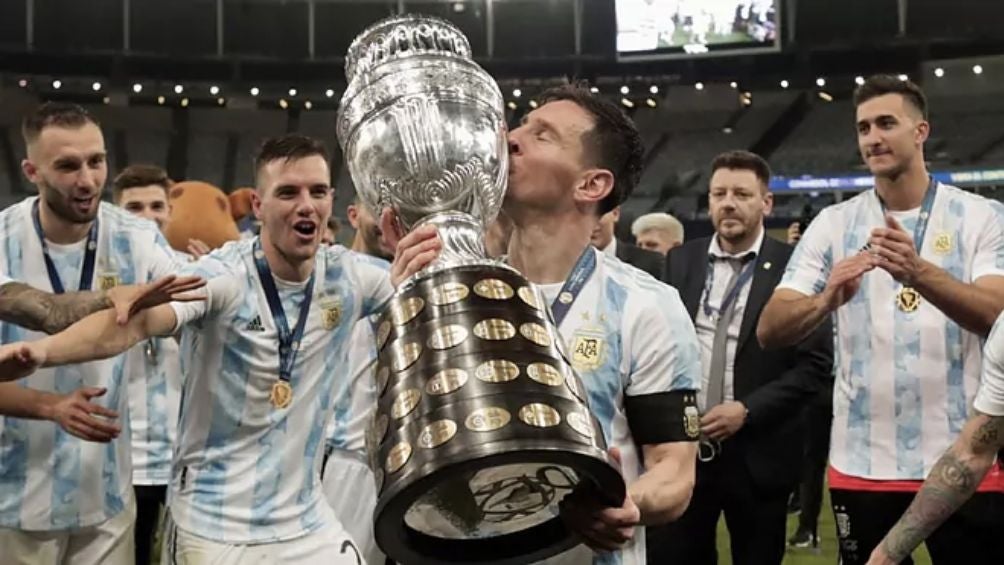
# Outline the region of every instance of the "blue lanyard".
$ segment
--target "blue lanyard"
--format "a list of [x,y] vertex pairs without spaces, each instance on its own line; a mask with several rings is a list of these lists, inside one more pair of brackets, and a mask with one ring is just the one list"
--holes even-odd
[[551,309],[557,327],[559,327],[584,286],[595,270],[597,262],[596,253],[591,245],[588,245],[580,256],[572,271],[552,305]]
[[[746,263],[732,287],[727,290],[720,306],[717,310],[720,313],[725,312],[737,298],[740,291],[751,279],[754,271],[755,261],[755,254],[751,252],[742,258],[735,258]],[[708,275],[706,279],[704,300],[702,306],[706,316],[711,317],[715,310],[709,303],[711,291],[714,283],[715,259],[713,256],[709,256]]]
[[256,266],[269,307],[271,314],[279,335],[279,351],[280,357],[279,378],[287,383],[290,379],[296,356],[298,352],[311,305],[315,275],[313,271],[304,290],[305,295],[294,331],[290,332],[285,313],[272,275],[261,247],[260,239],[256,239],[254,245],[254,257]]
[[[95,218],[88,233],[83,264],[80,275],[80,280],[78,286],[78,291],[85,291],[90,290],[92,284],[96,255],[99,228],[98,219]],[[57,270],[51,258],[49,249],[41,225],[38,199],[33,203],[32,216],[35,230],[40,242],[47,271],[52,291],[57,294],[65,293],[65,288],[60,278]]]
[[[938,185],[937,181],[931,176],[929,183],[928,189],[926,190],[917,222],[915,226],[913,241],[918,255],[920,254],[934,202]],[[883,223],[885,220],[886,208],[876,189],[875,193],[879,203],[883,218]]]

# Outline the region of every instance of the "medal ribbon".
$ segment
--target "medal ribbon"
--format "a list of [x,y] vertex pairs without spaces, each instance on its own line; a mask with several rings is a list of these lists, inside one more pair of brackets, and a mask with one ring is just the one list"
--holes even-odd
[[[88,233],[83,264],[77,290],[86,291],[91,289],[95,264],[99,229],[98,219],[95,218]],[[35,200],[32,209],[32,217],[35,230],[40,242],[46,267],[52,290],[56,294],[64,294],[65,290],[56,268],[51,258],[49,249],[45,239],[41,224],[39,208],[39,200]]]
[[[938,183],[931,177],[923,199],[919,216],[914,231],[913,240],[918,256],[920,255],[928,224],[931,214],[938,186]],[[876,196],[878,199],[884,222],[887,210],[883,201],[876,190]]]
[[254,245],[254,257],[257,270],[269,307],[271,314],[279,335],[279,353],[280,357],[279,372],[279,378],[287,383],[290,381],[293,367],[303,334],[311,305],[315,275],[313,271],[304,290],[304,298],[299,314],[295,329],[290,332],[285,313],[271,272],[261,247],[260,239],[256,239]]
[[[595,270],[597,262],[596,253],[590,244],[585,249],[578,259],[570,275],[564,284],[551,307],[556,327],[560,327],[561,323],[568,313],[575,300]],[[572,299],[562,302],[561,296],[570,296]]]
[[729,307],[737,298],[740,291],[751,279],[754,271],[756,253],[751,251],[741,257],[719,257],[709,256],[709,260],[712,264],[708,268],[708,274],[705,286],[705,295],[702,306],[706,316],[710,318],[715,310],[709,303],[710,295],[714,280],[714,262],[717,260],[728,260],[733,259],[742,261],[744,266],[732,287],[727,290],[721,304],[717,310],[720,313],[725,312]]

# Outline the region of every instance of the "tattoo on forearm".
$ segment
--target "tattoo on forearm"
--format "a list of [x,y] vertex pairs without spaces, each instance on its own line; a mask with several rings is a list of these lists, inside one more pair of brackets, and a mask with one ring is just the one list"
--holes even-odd
[[902,561],[950,516],[962,506],[973,494],[992,464],[994,454],[1001,446],[1004,435],[1004,417],[992,417],[980,415],[981,420],[971,436],[966,437],[966,430],[953,447],[938,460],[923,486],[906,512],[884,539],[883,546],[887,555],[896,562]]
[[93,291],[76,292],[58,295],[42,291],[22,283],[13,282],[0,286],[0,321],[11,323],[35,331],[40,331],[51,334],[58,332],[91,313],[111,307],[111,303],[103,292]]
[[884,543],[886,551],[890,558],[897,562],[904,559],[972,495],[982,477],[975,470],[971,469],[950,450],[937,462],[925,484],[901,519],[887,535]]

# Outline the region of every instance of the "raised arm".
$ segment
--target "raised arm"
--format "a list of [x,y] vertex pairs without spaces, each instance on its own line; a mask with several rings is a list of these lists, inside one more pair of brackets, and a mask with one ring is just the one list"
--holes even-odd
[[118,286],[106,291],[87,291],[58,294],[49,293],[19,282],[9,282],[0,286],[0,321],[11,323],[35,331],[40,331],[51,334],[59,332],[88,315],[105,309],[114,308],[118,319],[124,323],[129,317],[142,310],[174,300],[184,299],[184,294],[200,287],[204,284],[200,278],[167,276],[147,284]]

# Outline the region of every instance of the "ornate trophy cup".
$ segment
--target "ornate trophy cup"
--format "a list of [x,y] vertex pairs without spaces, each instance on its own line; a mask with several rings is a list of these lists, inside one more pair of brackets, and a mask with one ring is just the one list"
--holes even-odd
[[472,60],[468,39],[451,23],[430,17],[405,15],[383,20],[361,33],[350,46],[346,62],[348,85],[339,110],[337,132],[353,181],[365,204],[375,211],[391,206],[406,230],[427,224],[435,225],[444,244],[438,260],[402,285],[376,323],[378,404],[367,433],[367,448],[379,491],[374,528],[377,543],[388,556],[406,565],[454,563],[526,563],[564,551],[577,543],[558,517],[558,501],[580,483],[587,482],[619,506],[625,494],[624,480],[608,455],[600,426],[589,410],[585,390],[570,366],[552,317],[539,291],[517,271],[486,256],[482,234],[500,210],[508,174],[508,148],[501,91],[491,77]]

